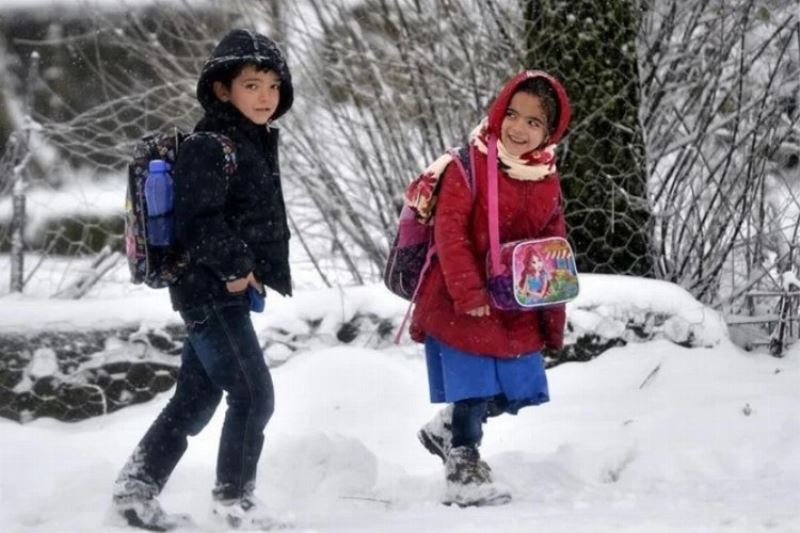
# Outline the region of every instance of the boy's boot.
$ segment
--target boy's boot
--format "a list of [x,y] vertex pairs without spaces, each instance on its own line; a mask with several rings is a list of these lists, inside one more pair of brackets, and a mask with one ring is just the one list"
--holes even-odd
[[450,404],[441,410],[427,423],[418,431],[417,436],[422,445],[432,454],[440,457],[443,462],[446,462],[448,452],[450,451],[452,439],[452,426],[453,404]]
[[472,506],[499,505],[508,503],[511,499],[511,495],[507,488],[492,481],[490,470],[485,462],[481,461],[477,448],[470,446],[461,446],[450,449],[445,463],[446,483],[446,495],[443,503],[447,505],[455,504],[461,507]]
[[112,504],[114,511],[124,519],[128,525],[139,528],[152,531],[168,531],[178,527],[193,525],[190,515],[182,514],[169,514],[164,511],[156,497],[158,492],[155,486],[138,480],[120,477],[114,485]]
[[232,499],[213,499],[211,511],[213,518],[228,528],[243,530],[272,530],[292,528],[294,521],[293,516],[281,516],[274,512],[269,511],[263,503],[251,493],[240,498]]

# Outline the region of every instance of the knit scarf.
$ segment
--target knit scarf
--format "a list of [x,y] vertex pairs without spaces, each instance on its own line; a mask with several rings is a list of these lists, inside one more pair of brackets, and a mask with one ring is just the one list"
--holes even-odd
[[[557,144],[550,144],[539,150],[534,150],[525,154],[521,157],[514,156],[509,153],[499,138],[497,140],[498,167],[512,179],[527,181],[538,181],[556,173],[555,154]],[[446,168],[454,159],[450,154],[446,153],[433,162],[418,176],[411,183],[405,191],[405,202],[415,213],[418,220],[423,223],[430,223],[436,202],[437,185]],[[489,137],[488,122],[485,118],[470,134],[469,143],[482,153],[487,154],[487,145]]]

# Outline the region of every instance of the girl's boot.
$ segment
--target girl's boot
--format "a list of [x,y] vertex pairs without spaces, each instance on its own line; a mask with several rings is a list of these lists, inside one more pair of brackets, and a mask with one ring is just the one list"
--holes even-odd
[[508,489],[492,480],[491,472],[486,463],[480,460],[478,448],[470,446],[461,446],[450,449],[445,463],[446,483],[446,495],[443,503],[447,505],[455,504],[461,507],[473,506],[500,505],[508,503],[511,499],[511,495]]
[[452,439],[452,428],[453,404],[449,404],[445,408],[441,410],[427,423],[418,431],[417,436],[422,445],[432,454],[440,457],[443,462],[446,462],[448,453],[450,451]]

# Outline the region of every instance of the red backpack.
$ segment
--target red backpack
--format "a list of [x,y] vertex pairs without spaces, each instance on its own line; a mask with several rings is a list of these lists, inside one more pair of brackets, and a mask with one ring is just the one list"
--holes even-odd
[[[425,222],[420,221],[416,212],[407,202],[402,209],[398,221],[397,233],[390,249],[383,275],[385,285],[391,292],[413,303],[417,297],[417,292],[435,254],[436,250],[433,237],[435,215]],[[473,170],[471,166],[470,147],[447,150],[461,172],[474,197]],[[431,205],[435,205],[435,198],[438,193],[439,176],[432,177],[424,172],[409,184],[407,191],[425,187],[432,187]]]

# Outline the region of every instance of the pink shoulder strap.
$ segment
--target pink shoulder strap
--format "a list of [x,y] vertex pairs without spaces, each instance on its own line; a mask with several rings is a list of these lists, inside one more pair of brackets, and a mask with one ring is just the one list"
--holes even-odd
[[498,174],[497,151],[497,139],[494,134],[490,134],[488,140],[487,170],[488,200],[488,217],[490,245],[491,272],[496,275],[501,272],[500,264],[499,249],[498,194]]

